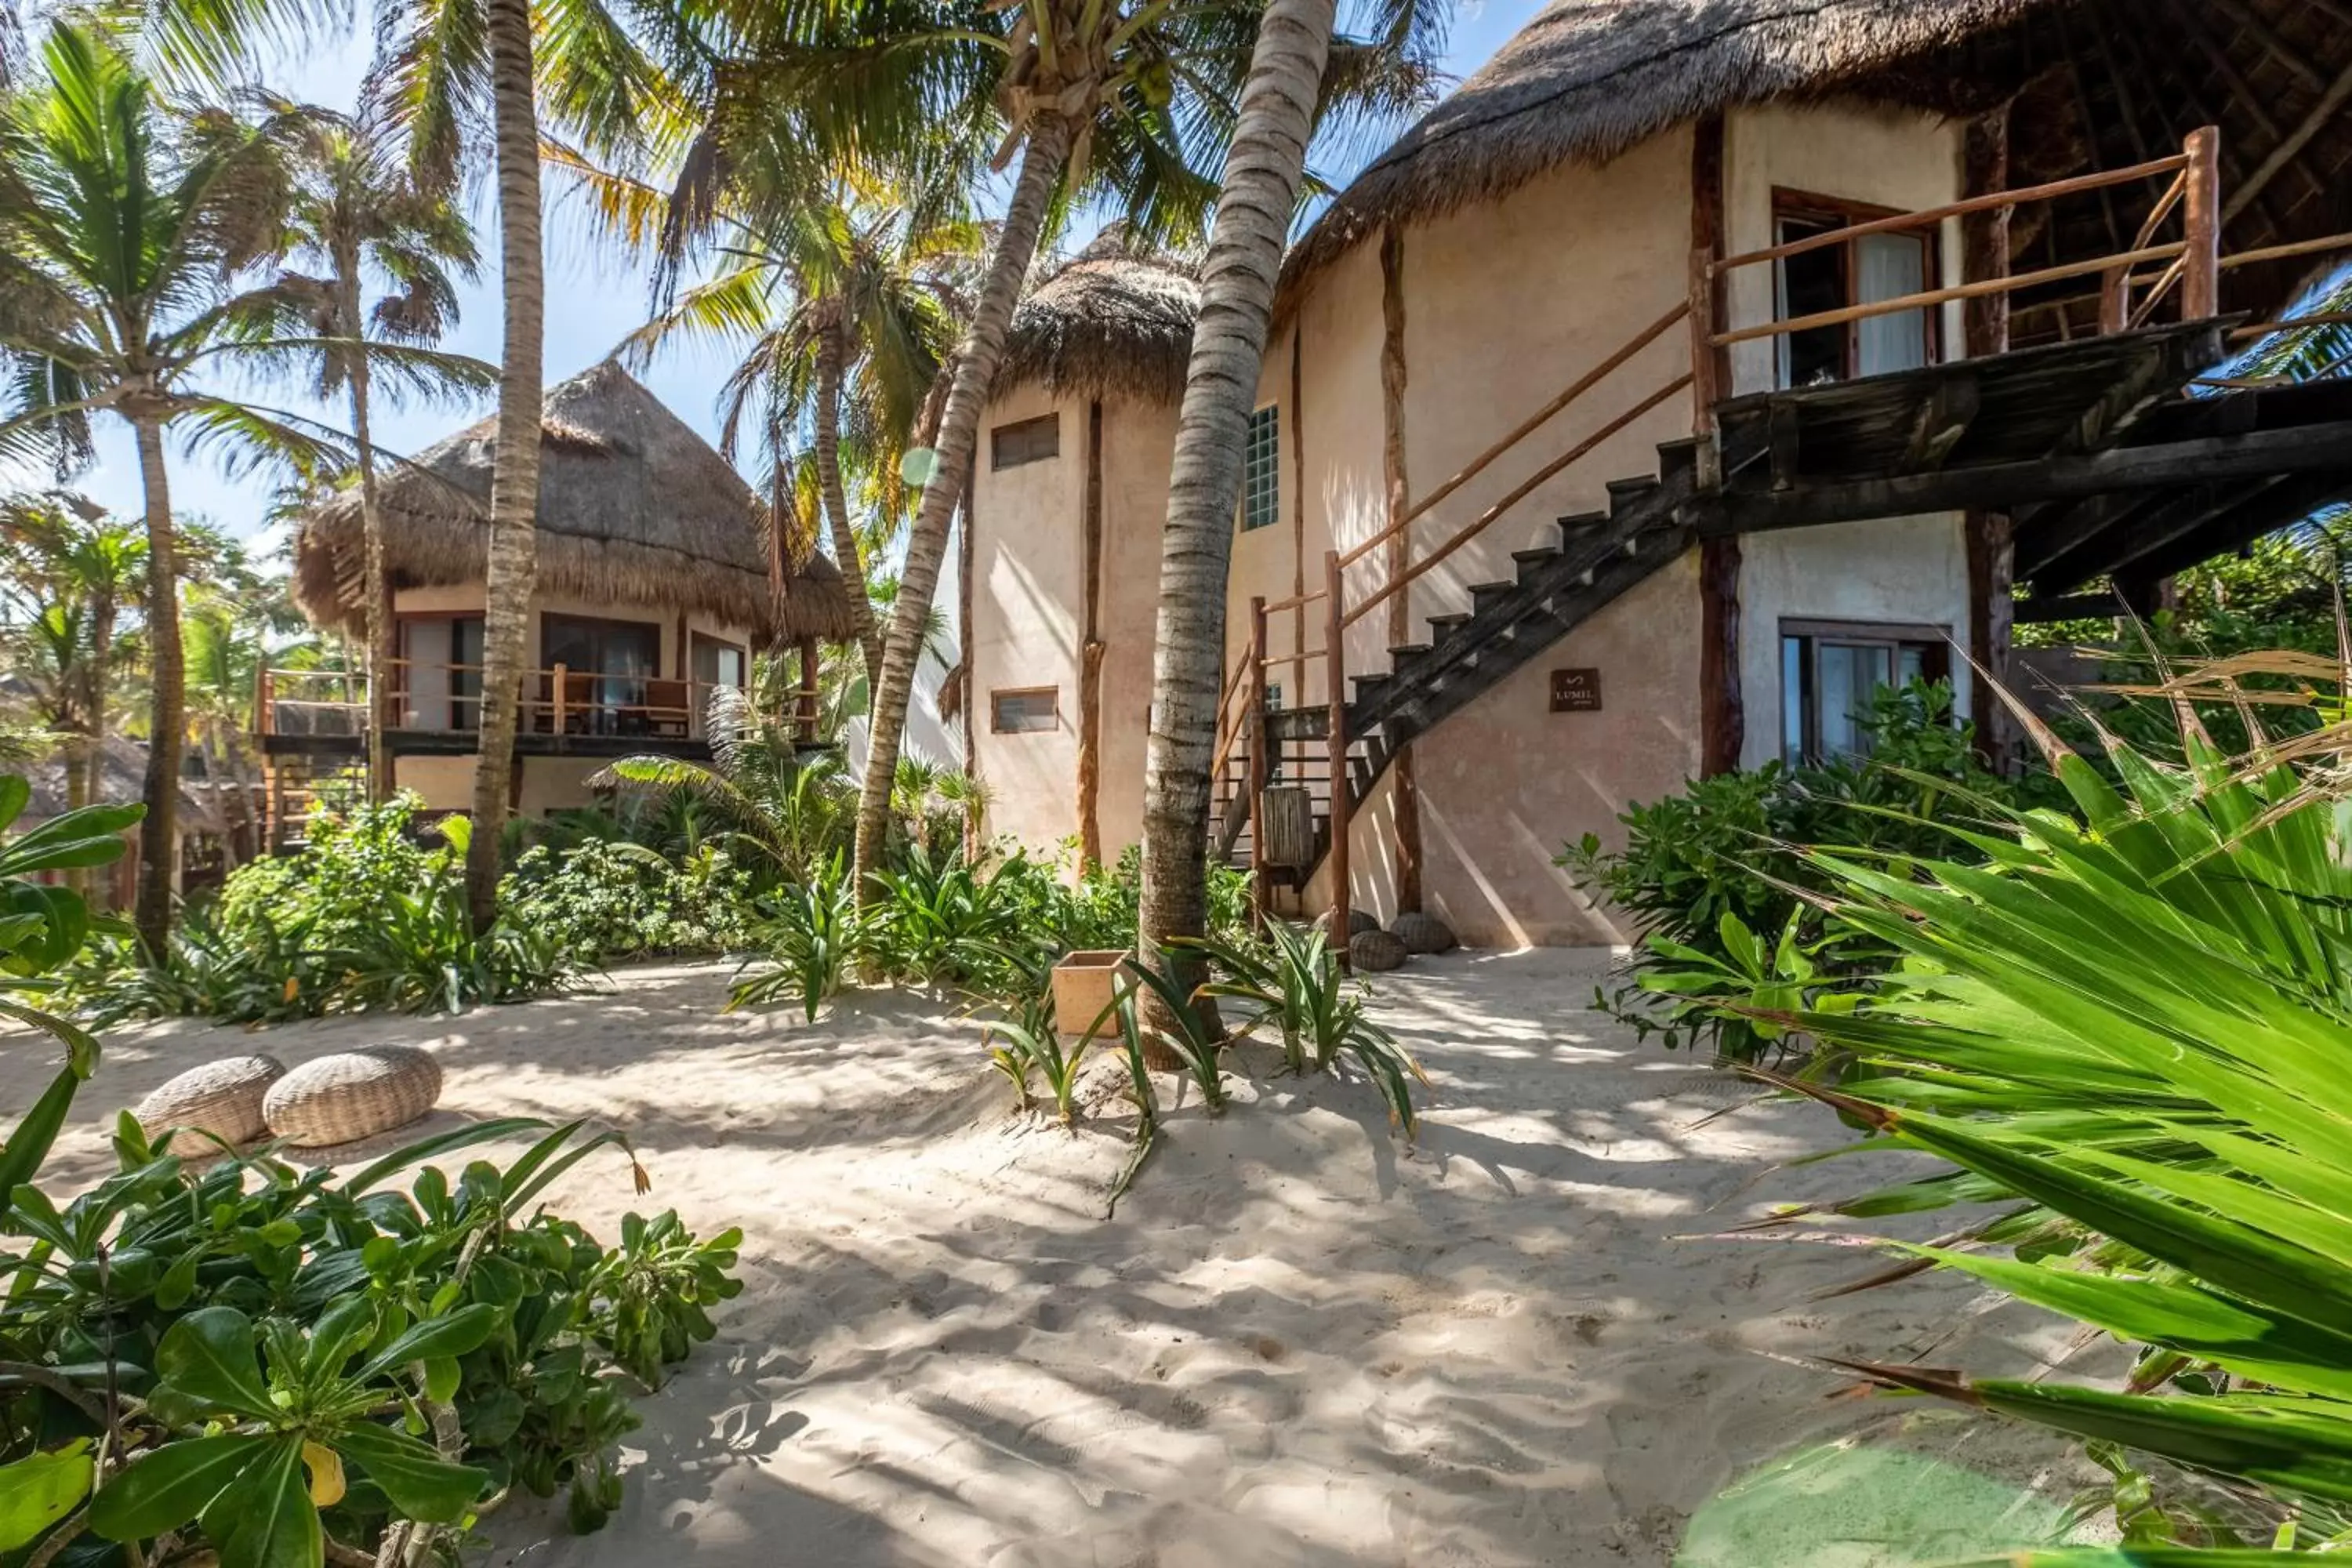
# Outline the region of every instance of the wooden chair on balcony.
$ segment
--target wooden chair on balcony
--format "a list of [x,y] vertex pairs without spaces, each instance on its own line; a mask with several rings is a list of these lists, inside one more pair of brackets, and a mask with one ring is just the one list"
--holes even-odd
[[[540,732],[578,734],[594,731],[596,677],[593,674],[559,670],[543,674],[539,679],[539,700],[533,713],[532,728]],[[562,682],[560,700],[557,689],[558,679]]]
[[644,705],[638,712],[647,733],[659,737],[684,738],[689,734],[691,715],[690,683],[682,679],[650,679],[644,685]]

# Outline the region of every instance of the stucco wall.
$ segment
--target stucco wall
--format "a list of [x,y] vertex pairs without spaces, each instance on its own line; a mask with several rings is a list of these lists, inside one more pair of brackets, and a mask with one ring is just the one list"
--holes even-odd
[[1161,542],[1168,500],[1168,480],[1178,412],[1175,405],[1119,399],[1104,402],[1103,551],[1098,630],[1105,646],[1101,689],[1102,735],[1097,816],[1104,856],[1114,860],[1125,847],[1140,840],[1148,717],[1151,700]]
[[[973,739],[979,772],[990,793],[984,829],[1041,848],[1055,846],[1076,832],[1075,795],[1086,407],[1082,399],[1054,400],[1036,385],[1026,385],[991,404],[983,418],[974,486],[972,669]],[[990,433],[994,427],[1049,413],[1059,413],[1059,456],[999,471],[990,465]],[[992,731],[992,691],[1049,687],[1058,691],[1060,727],[1050,731],[999,735]]]

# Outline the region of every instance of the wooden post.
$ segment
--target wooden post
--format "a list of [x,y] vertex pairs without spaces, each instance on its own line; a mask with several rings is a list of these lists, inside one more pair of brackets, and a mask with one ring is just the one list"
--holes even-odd
[[1082,616],[1078,700],[1078,730],[1076,765],[1076,828],[1082,868],[1094,869],[1102,864],[1102,847],[1098,809],[1101,734],[1101,673],[1105,648],[1099,622],[1103,543],[1103,404],[1098,398],[1089,402],[1081,525]]
[[[820,655],[817,639],[810,635],[798,639],[798,654],[800,681],[795,729],[797,742],[802,744],[813,744],[817,741],[819,707],[818,668]],[[971,700],[972,693],[967,691],[967,700]]]
[[2128,282],[2129,266],[2119,266],[2103,274],[2101,279],[2098,331],[2101,335],[2111,335],[2126,330],[2130,310]]
[[1327,627],[1327,692],[1328,717],[1327,738],[1329,780],[1328,822],[1330,836],[1328,864],[1331,879],[1331,936],[1343,972],[1350,966],[1349,942],[1351,899],[1349,841],[1350,807],[1346,710],[1342,574],[1336,548],[1325,552]]
[[276,732],[275,695],[275,681],[274,671],[265,668],[258,674],[257,725],[259,733],[266,736]]
[[1723,394],[1717,378],[1717,352],[1714,344],[1717,288],[1712,249],[1696,247],[1690,254],[1689,275],[1691,355],[1694,406],[1693,432],[1704,440],[1713,433],[1713,408]]
[[1250,600],[1251,635],[1248,652],[1250,689],[1245,710],[1249,731],[1248,775],[1249,803],[1252,815],[1251,898],[1255,922],[1261,931],[1265,927],[1270,903],[1270,892],[1265,877],[1265,817],[1263,797],[1268,784],[1265,659],[1267,618],[1264,595]]
[[2206,321],[2221,314],[2219,290],[2221,213],[2220,184],[2220,131],[2208,125],[2190,132],[2186,144],[2188,159],[2183,203],[2187,245],[2181,285],[2181,312],[2183,321]]
[[[1998,771],[2006,772],[2012,751],[2013,722],[1992,688],[2006,679],[2012,627],[2013,541],[2011,517],[1998,512],[1970,511],[1964,519],[1969,584],[1969,655],[1978,672],[1971,684],[1970,712],[1979,748]],[[2010,182],[2011,110],[2006,104],[1971,121],[1963,132],[1963,197],[1975,197],[2006,190]],[[1964,216],[1962,221],[1963,281],[2009,276],[2011,269],[2011,207],[2000,207]],[[2010,348],[2011,299],[2004,293],[1968,300],[1963,310],[1963,353],[1971,359],[2004,354]]]
[[1726,123],[1721,113],[1706,116],[1694,127],[1691,168],[1691,249],[1688,283],[1694,435],[1698,438],[1697,476],[1703,489],[1720,484],[1719,457],[1715,439],[1715,405],[1731,392],[1727,352],[1713,341],[1726,324],[1722,284],[1715,264],[1726,255],[1727,219],[1725,202]]
[[1701,637],[1701,776],[1713,776],[1738,769],[1744,744],[1744,705],[1741,680],[1740,542],[1736,533],[1705,539],[1700,552]]
[[552,693],[551,721],[551,734],[560,736],[565,733],[566,720],[568,666],[560,662],[552,667]]

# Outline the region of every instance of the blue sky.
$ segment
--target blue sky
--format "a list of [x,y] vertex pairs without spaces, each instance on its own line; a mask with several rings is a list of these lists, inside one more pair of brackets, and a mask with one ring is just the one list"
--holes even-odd
[[[545,366],[551,384],[598,361],[646,318],[647,297],[644,268],[593,247],[551,181]],[[278,479],[267,468],[237,478],[224,472],[210,457],[175,453],[172,471],[175,512],[207,519],[241,536],[261,535]],[[268,74],[272,86],[294,97],[337,107],[352,104],[372,42],[362,26],[339,48],[320,49]],[[714,401],[727,362],[722,353],[672,350],[644,376],[656,394],[707,437],[715,433]],[[1540,5],[1543,0],[1464,0],[1454,21],[1447,68],[1456,77],[1472,72]],[[499,353],[495,231],[486,210],[478,216],[487,267],[482,277],[463,289],[461,322],[445,346],[493,362]],[[138,471],[127,432],[111,419],[100,421],[98,463],[73,485],[117,511],[136,514],[142,508]],[[409,452],[489,411],[486,400],[464,408],[424,407],[377,411],[377,441],[390,451]],[[273,390],[257,398],[343,428],[344,411]],[[44,482],[44,476],[6,476],[15,482]]]

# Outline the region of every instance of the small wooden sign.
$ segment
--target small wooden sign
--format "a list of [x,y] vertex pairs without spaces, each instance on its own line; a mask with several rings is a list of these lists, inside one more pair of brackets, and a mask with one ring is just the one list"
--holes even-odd
[[1603,706],[1600,669],[1595,668],[1561,668],[1550,673],[1550,710],[1555,713],[1600,711]]

